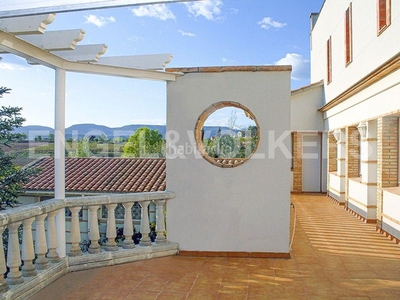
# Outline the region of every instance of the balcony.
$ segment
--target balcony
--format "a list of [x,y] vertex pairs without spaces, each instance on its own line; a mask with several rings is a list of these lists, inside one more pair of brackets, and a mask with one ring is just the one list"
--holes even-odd
[[[27,239],[23,239],[21,247],[24,264],[19,274],[19,251],[13,251],[7,260],[12,278],[7,278],[2,284],[3,292],[1,299],[25,299],[35,293],[30,299],[217,299],[271,299],[285,297],[289,299],[339,299],[343,297],[362,297],[372,299],[395,299],[400,297],[400,246],[376,231],[373,224],[364,223],[321,194],[291,195],[295,208],[291,212],[292,226],[296,223],[290,259],[219,257],[188,257],[176,256],[179,246],[161,238],[152,243],[145,240],[134,248],[112,247],[113,234],[108,231],[110,249],[97,247],[97,233],[90,231],[93,244],[91,254],[71,251],[77,245],[74,241],[68,256],[58,261],[52,254],[54,238],[47,239],[48,253],[44,255],[46,247],[41,241],[28,246]],[[47,237],[55,237],[51,233],[52,215],[61,209],[88,206],[93,211],[101,205],[131,204],[138,201],[144,208],[151,201],[158,202],[157,208],[164,202],[172,199],[173,193],[163,193],[127,195],[112,197],[85,197],[69,199],[62,203],[53,200],[1,214],[3,229],[6,224],[10,230],[11,250],[20,247],[14,229],[21,222],[29,228],[32,218],[37,220],[47,219]],[[26,276],[25,265],[37,270],[35,275]],[[37,260],[31,264],[32,247],[36,249]],[[157,209],[158,222],[162,220],[161,209]],[[158,237],[164,231],[162,225],[157,229]],[[78,237],[71,233],[71,239],[77,241]],[[91,225],[97,222],[95,213]],[[76,221],[78,209],[73,210]],[[114,223],[111,217],[107,224]],[[8,282],[9,290],[4,292]],[[48,268],[42,268],[47,262]]]
[[[119,264],[158,257],[176,255],[178,251],[178,245],[167,241],[165,234],[165,222],[164,211],[166,202],[175,197],[174,193],[168,192],[149,192],[147,193],[115,194],[81,197],[73,197],[62,200],[51,200],[10,209],[0,213],[0,229],[3,234],[6,227],[8,231],[8,244],[6,261],[4,254],[0,252],[0,268],[2,273],[8,272],[7,277],[0,282],[0,288],[4,299],[25,299],[48,284],[69,272]],[[119,246],[116,241],[117,234],[116,230],[115,209],[119,203],[125,208],[123,231],[125,239]],[[89,241],[87,249],[80,244],[84,239],[81,235],[81,222],[79,214],[83,206],[89,210]],[[137,202],[141,208],[140,230],[141,236],[138,246],[133,239],[134,231],[131,208]],[[106,243],[102,247],[99,243],[100,238],[99,223],[99,210],[103,205],[108,211],[107,218]],[[151,202],[155,203],[156,211],[155,226],[156,236],[153,243],[150,238],[150,226],[148,208]],[[57,214],[65,216],[65,208],[71,212],[71,218],[62,225],[56,219]],[[57,249],[68,249],[68,257],[59,257]],[[0,251],[4,251],[1,244]],[[65,237],[69,237],[67,242]]]

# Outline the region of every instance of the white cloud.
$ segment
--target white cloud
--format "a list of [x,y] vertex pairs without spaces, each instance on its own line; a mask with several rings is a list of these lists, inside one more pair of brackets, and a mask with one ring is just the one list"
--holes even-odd
[[178,30],[179,33],[183,36],[196,37],[196,34],[195,33],[187,32],[186,32],[182,30]]
[[113,17],[106,17],[98,16],[91,14],[87,16],[85,16],[86,20],[85,24],[86,23],[92,24],[100,28],[106,25],[106,24],[116,22],[116,19]]
[[194,15],[195,17],[200,16],[202,16],[208,20],[212,20],[216,18],[214,17],[218,15],[221,13],[221,8],[223,4],[222,0],[204,0],[202,1],[197,1],[193,3],[185,3],[186,6],[190,14]]
[[294,80],[301,80],[308,79],[310,76],[310,61],[302,56],[302,55],[294,53],[288,53],[285,57],[275,62],[275,65],[292,65],[292,71],[291,78]]
[[229,59],[225,57],[222,57],[221,60],[223,63],[228,64],[236,64],[237,62],[235,60]]
[[286,23],[282,23],[277,21],[275,21],[270,17],[266,17],[257,23],[262,26],[260,27],[264,29],[269,29],[270,27],[277,28],[281,28],[287,25]]
[[15,64],[3,62],[0,62],[0,70],[14,71],[18,71],[26,69],[22,66]]
[[239,9],[234,8],[230,8],[230,12],[233,14],[237,14],[239,11]]
[[150,17],[155,18],[161,20],[175,19],[175,15],[173,14],[171,10],[169,10],[165,4],[153,4],[155,5],[139,6],[138,8],[134,8],[131,10],[134,15],[138,17]]

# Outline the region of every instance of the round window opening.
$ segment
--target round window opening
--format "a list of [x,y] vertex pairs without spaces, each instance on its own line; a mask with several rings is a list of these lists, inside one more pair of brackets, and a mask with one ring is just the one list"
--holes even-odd
[[197,147],[203,158],[212,164],[221,167],[235,167],[241,165],[249,159],[257,149],[259,141],[260,131],[258,123],[254,115],[249,109],[237,102],[223,101],[214,104],[207,108],[200,116],[197,121],[195,129],[195,138]]

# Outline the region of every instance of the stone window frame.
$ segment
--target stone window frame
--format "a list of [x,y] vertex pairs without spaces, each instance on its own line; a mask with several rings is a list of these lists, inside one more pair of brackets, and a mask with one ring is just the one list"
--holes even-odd
[[[196,123],[194,132],[196,145],[197,149],[204,159],[213,165],[223,168],[231,168],[239,166],[243,164],[248,161],[257,150],[259,145],[260,139],[260,126],[254,114],[245,106],[238,102],[230,101],[221,101],[215,103],[211,105],[201,113]],[[205,149],[204,144],[202,138],[202,131],[205,122],[210,115],[219,109],[225,108],[226,107],[233,107],[241,109],[245,112],[247,116],[255,122],[257,129],[257,135],[258,137],[255,149],[248,157],[244,158],[213,158],[209,156]]]

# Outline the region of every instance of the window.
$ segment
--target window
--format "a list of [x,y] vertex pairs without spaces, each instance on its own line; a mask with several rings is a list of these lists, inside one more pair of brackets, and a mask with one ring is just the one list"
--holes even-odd
[[329,84],[332,80],[332,40],[330,36],[327,42],[327,83]]
[[236,167],[246,162],[253,154],[256,150],[259,142],[260,131],[258,123],[254,115],[250,110],[239,103],[231,101],[223,101],[214,104],[207,108],[200,116],[197,121],[195,128],[195,139],[198,150],[205,160],[214,165],[224,168]]
[[345,61],[346,65],[347,65],[352,62],[352,6],[350,2],[350,5],[346,11],[345,14]]
[[391,22],[391,18],[390,14],[391,10],[391,0],[377,0],[377,8],[378,28],[378,35],[382,32],[389,26]]

